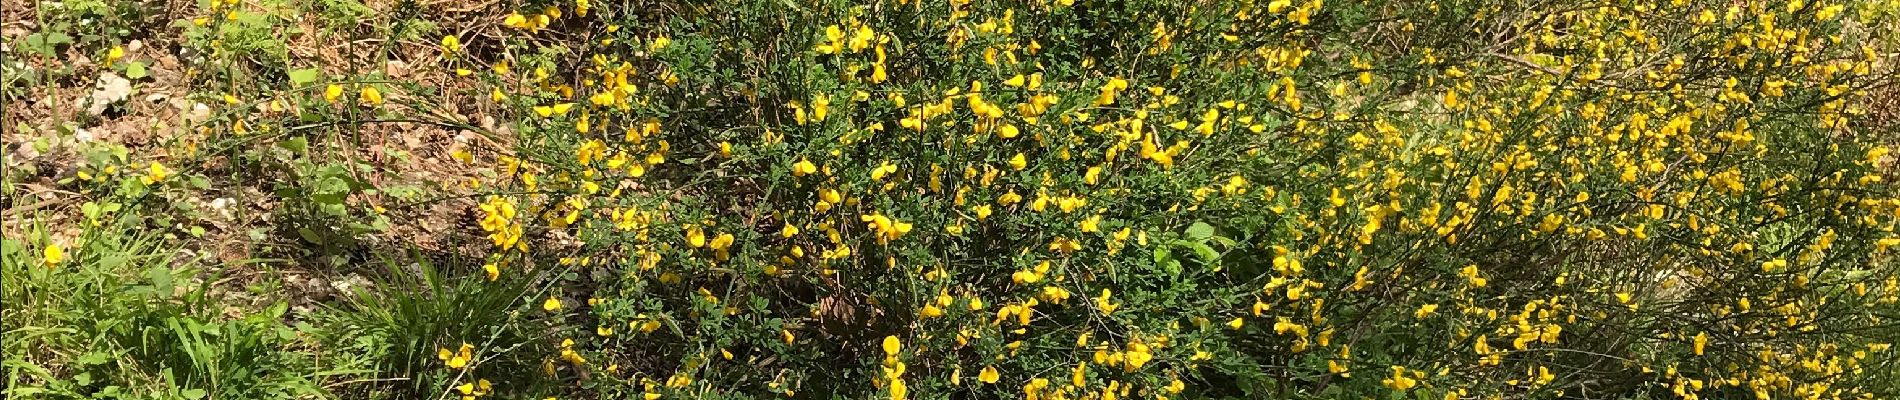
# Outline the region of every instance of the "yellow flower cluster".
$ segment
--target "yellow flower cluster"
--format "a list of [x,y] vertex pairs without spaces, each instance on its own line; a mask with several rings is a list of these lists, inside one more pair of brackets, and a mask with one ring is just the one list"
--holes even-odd
[[[761,383],[734,391],[789,395],[807,377],[860,363],[873,388],[851,388],[901,399],[926,393],[1055,400],[1190,397],[1231,389],[1204,377],[1267,374],[1295,391],[1339,390],[1337,397],[1570,396],[1603,380],[1647,382],[1686,399],[1751,393],[1766,397],[1861,398],[1885,343],[1838,333],[1878,323],[1900,297],[1890,264],[1900,200],[1891,188],[1894,157],[1875,136],[1864,106],[1886,58],[1841,20],[1892,21],[1878,6],[1798,2],[1797,6],[1698,1],[1567,7],[1528,5],[1540,18],[1508,20],[1527,11],[1498,5],[1425,2],[1409,7],[1299,0],[1151,4],[1119,11],[1055,0],[1000,4],[955,0],[874,6],[826,5],[785,22],[695,19],[694,31],[632,32],[581,1],[558,27],[559,5],[502,21],[539,40],[573,27],[598,28],[574,60],[512,59],[481,73],[495,102],[519,115],[517,154],[495,159],[498,193],[480,204],[480,226],[494,244],[489,279],[502,267],[558,257],[566,277],[549,280],[599,295],[576,313],[594,318],[552,356],[579,370],[638,377],[645,398]],[[860,343],[882,336],[883,362],[837,360],[807,344]],[[701,351],[623,371],[616,363],[667,346],[696,346]],[[750,49],[727,42],[736,28],[770,30]],[[1369,44],[1365,31],[1436,39]],[[552,297],[543,314],[558,331],[568,323]],[[1580,365],[1610,365],[1645,371],[1609,377]],[[441,42],[444,53],[464,49],[452,35]]]

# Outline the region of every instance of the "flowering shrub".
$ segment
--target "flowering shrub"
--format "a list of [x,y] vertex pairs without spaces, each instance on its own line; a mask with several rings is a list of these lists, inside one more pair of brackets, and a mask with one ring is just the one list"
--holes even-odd
[[[1894,91],[1899,2],[1670,2],[981,0],[609,2],[560,0],[518,4],[486,21],[497,35],[441,37],[439,64],[462,82],[442,88],[336,80],[304,94],[311,103],[424,119],[489,136],[502,146],[457,151],[467,167],[492,171],[469,218],[486,258],[452,273],[521,295],[508,309],[509,337],[426,337],[439,369],[417,379],[466,399],[524,395],[584,398],[1390,398],[1747,398],[1874,399],[1900,395],[1893,317],[1900,314],[1900,277],[1896,276],[1895,110],[1870,107]],[[494,129],[429,109],[452,101],[504,117]]]
[[503,21],[514,30],[497,47],[559,54],[552,58],[450,57],[450,64],[484,62],[494,101],[522,112],[515,152],[483,160],[502,171],[490,197],[480,224],[494,240],[489,279],[543,279],[555,288],[541,319],[563,342],[544,371],[581,396],[738,397],[806,394],[875,398],[1472,397],[1870,398],[1893,390],[1890,323],[1899,291],[1890,263],[1893,244],[1892,131],[1856,103],[1890,83],[1891,4],[1685,2],[1575,5],[1444,2],[1369,4],[1299,2],[950,2],[728,2],[655,8],[570,4],[530,6]]
[[1856,104],[1891,80],[1891,4],[1685,2],[1575,5],[1448,2],[1341,4],[1320,2],[952,2],[728,2],[655,8],[573,4],[531,5],[508,17],[509,38],[489,46],[559,55],[549,58],[451,55],[450,64],[484,62],[493,100],[521,113],[514,153],[483,158],[503,173],[486,201],[480,226],[494,239],[488,279],[541,279],[555,288],[540,318],[562,343],[543,371],[580,396],[745,397],[805,394],[874,398],[1472,397],[1870,398],[1893,391],[1890,323],[1900,289],[1890,264],[1894,221],[1892,131]]

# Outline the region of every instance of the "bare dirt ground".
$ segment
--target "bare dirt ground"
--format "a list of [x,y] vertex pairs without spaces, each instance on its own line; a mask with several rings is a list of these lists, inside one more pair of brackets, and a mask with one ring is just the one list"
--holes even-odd
[[[194,57],[177,28],[135,33],[137,39],[124,44],[125,59],[146,62],[149,74],[121,88],[112,86],[118,75],[91,58],[99,49],[68,46],[54,58],[31,57],[18,49],[19,40],[44,28],[37,23],[43,2],[31,0],[0,0],[0,35],[6,44],[5,60],[32,69],[71,67],[70,76],[9,90],[0,121],[6,171],[19,186],[0,198],[0,234],[16,239],[34,225],[46,228],[56,242],[72,244],[87,227],[79,209],[89,201],[103,201],[74,187],[73,179],[87,164],[79,150],[97,142],[123,145],[131,160],[204,170],[210,186],[170,200],[207,211],[195,219],[150,228],[186,243],[180,248],[222,269],[220,283],[232,292],[263,281],[264,275],[284,276],[283,283],[305,304],[338,295],[345,286],[332,283],[362,279],[294,251],[303,247],[281,216],[280,201],[271,194],[278,182],[268,179],[242,179],[228,171],[241,167],[234,156],[275,144],[259,140],[221,154],[204,152],[204,147],[228,141],[231,132],[204,128],[207,114],[220,95],[246,89],[230,82],[204,82],[186,59]],[[386,193],[354,196],[351,203],[382,208],[392,223],[387,230],[362,235],[360,253],[411,250],[457,257],[478,257],[483,249],[454,247],[459,243],[482,243],[469,215],[481,199],[469,196],[472,182],[482,179],[495,157],[482,157],[505,145],[479,135],[419,123],[369,123],[331,128],[318,134],[339,144],[329,149],[345,149],[326,156],[370,165],[366,180],[379,188],[414,188],[430,198],[399,199]],[[351,26],[328,26],[318,18],[302,18],[275,28],[293,65],[318,67],[331,77],[378,69],[390,79],[418,82],[444,93],[436,101],[446,115],[477,125],[493,126],[493,119],[485,117],[484,100],[464,95],[451,69],[435,66],[436,44],[418,39],[392,43],[371,34],[374,26],[388,26],[396,1],[371,1],[364,5],[380,12]],[[464,22],[499,14],[498,2],[431,2],[420,3],[419,16],[475,42],[482,33],[458,27],[493,25]],[[186,22],[197,7],[194,2],[173,0],[153,4],[158,19]],[[85,99],[103,90],[127,90],[124,99],[102,112],[87,109]],[[464,148],[477,155],[474,165],[455,160],[449,155]],[[202,236],[185,235],[194,227],[205,229]],[[148,23],[141,27],[170,27],[170,23]],[[260,104],[259,113],[272,112]]]

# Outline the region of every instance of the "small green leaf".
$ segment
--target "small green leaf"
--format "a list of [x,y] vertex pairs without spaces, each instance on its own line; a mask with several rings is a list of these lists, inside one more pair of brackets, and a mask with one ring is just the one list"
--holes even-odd
[[280,142],[279,146],[294,153],[303,153],[308,149],[309,143],[306,137],[299,136],[291,139]]
[[145,277],[152,282],[152,286],[156,289],[157,293],[162,296],[168,296],[172,293],[173,287],[173,277],[170,271],[164,267],[153,267],[145,271]]
[[1155,265],[1172,277],[1181,274],[1180,264],[1179,260],[1175,259],[1169,246],[1156,246],[1153,257]]
[[141,62],[131,62],[127,64],[125,71],[125,77],[130,80],[137,80],[148,76],[148,72],[145,63]]
[[1210,265],[1214,265],[1219,258],[1219,253],[1210,246],[1204,243],[1184,241],[1175,241],[1176,245],[1189,249],[1194,252],[1197,257],[1203,262]]
[[321,236],[309,228],[298,228],[297,231],[301,238],[312,243],[319,244],[323,243]]
[[288,77],[293,86],[304,86],[315,82],[319,77],[319,71],[315,68],[307,68],[303,69],[292,70],[287,73]]

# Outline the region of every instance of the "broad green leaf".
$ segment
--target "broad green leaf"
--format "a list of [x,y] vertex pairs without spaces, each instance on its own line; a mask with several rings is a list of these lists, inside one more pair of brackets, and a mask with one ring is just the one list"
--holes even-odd
[[320,76],[319,71],[315,68],[307,68],[288,71],[287,75],[293,86],[304,86],[316,82]]
[[138,62],[134,61],[127,64],[125,71],[125,76],[127,79],[134,80],[140,79],[148,76],[147,68],[144,62]]
[[1213,226],[1206,223],[1197,221],[1189,227],[1186,231],[1187,236],[1195,240],[1204,240],[1214,235],[1216,230]]

